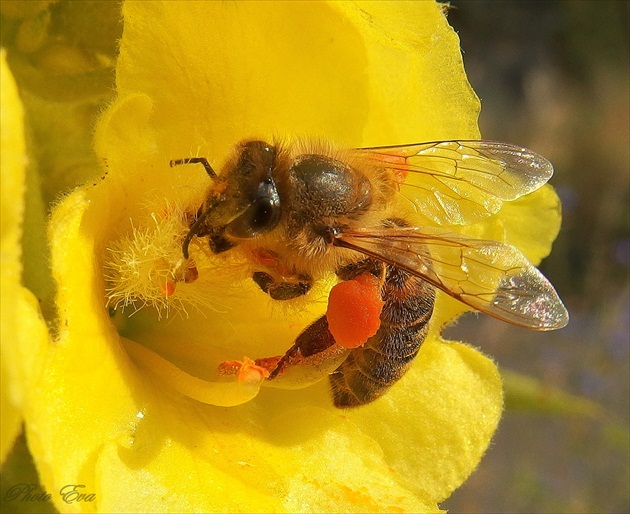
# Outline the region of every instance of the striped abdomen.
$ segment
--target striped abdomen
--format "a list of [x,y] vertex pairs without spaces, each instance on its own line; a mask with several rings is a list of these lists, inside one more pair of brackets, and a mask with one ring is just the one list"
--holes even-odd
[[377,267],[385,266],[385,281],[380,295],[385,302],[380,318],[381,322],[378,332],[361,347],[352,350],[346,360],[330,375],[334,404],[339,408],[358,406],[372,401],[378,398],[406,372],[417,353],[428,331],[428,323],[432,315],[435,293],[433,286],[422,280],[398,268],[368,259],[359,265],[338,273],[342,279],[348,280],[372,267],[373,273]]

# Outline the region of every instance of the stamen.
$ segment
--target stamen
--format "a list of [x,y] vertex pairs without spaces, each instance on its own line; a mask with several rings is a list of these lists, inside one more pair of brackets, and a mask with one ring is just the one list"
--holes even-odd
[[156,208],[131,222],[130,232],[112,243],[109,249],[105,267],[108,286],[106,290],[108,307],[123,310],[131,305],[136,311],[148,305],[156,308],[161,318],[164,312],[167,317],[171,311],[187,314],[186,307],[191,306],[199,310],[211,307],[208,297],[203,286],[199,283],[212,277],[212,273],[208,272],[210,265],[207,255],[198,251],[194,258],[184,259],[181,253],[181,242],[189,229],[187,212],[181,205],[168,204]]

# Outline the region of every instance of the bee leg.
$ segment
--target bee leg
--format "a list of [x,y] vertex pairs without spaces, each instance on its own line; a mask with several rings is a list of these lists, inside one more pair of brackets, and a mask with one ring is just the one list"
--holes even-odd
[[211,250],[214,254],[222,253],[234,247],[236,245],[228,240],[225,236],[221,235],[210,235],[208,238],[208,243]]
[[297,282],[288,282],[276,281],[273,276],[264,272],[258,271],[253,273],[252,278],[262,291],[268,294],[273,300],[289,300],[306,294],[312,288],[312,280],[310,276],[303,274],[299,274]]
[[295,342],[276,363],[274,368],[270,370],[269,385],[284,388],[300,388],[319,381],[334,371],[348,355],[348,350],[336,343],[328,328],[328,321],[324,315],[310,325],[296,338]]

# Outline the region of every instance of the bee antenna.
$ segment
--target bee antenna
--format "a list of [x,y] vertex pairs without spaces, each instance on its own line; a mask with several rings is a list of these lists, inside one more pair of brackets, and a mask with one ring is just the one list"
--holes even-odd
[[205,157],[193,157],[189,158],[172,160],[169,163],[172,168],[177,165],[201,163],[204,167],[208,175],[212,178],[216,178],[217,176],[216,172],[213,169]]

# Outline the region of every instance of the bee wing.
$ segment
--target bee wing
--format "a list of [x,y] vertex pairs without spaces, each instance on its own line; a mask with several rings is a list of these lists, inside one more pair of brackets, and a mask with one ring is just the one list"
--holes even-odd
[[388,169],[401,186],[401,193],[412,202],[420,213],[439,225],[463,225],[473,223],[498,211],[505,200],[514,200],[539,188],[549,180],[553,173],[553,167],[547,159],[527,149],[507,143],[481,140],[477,141],[442,141],[399,146],[374,147],[357,149],[357,156],[367,164]]
[[423,279],[469,306],[509,323],[537,330],[551,330],[561,328],[568,323],[568,313],[550,282],[513,246],[489,240],[479,240],[433,227],[401,227],[379,229],[345,231],[337,236],[336,245],[354,250],[397,267]]

